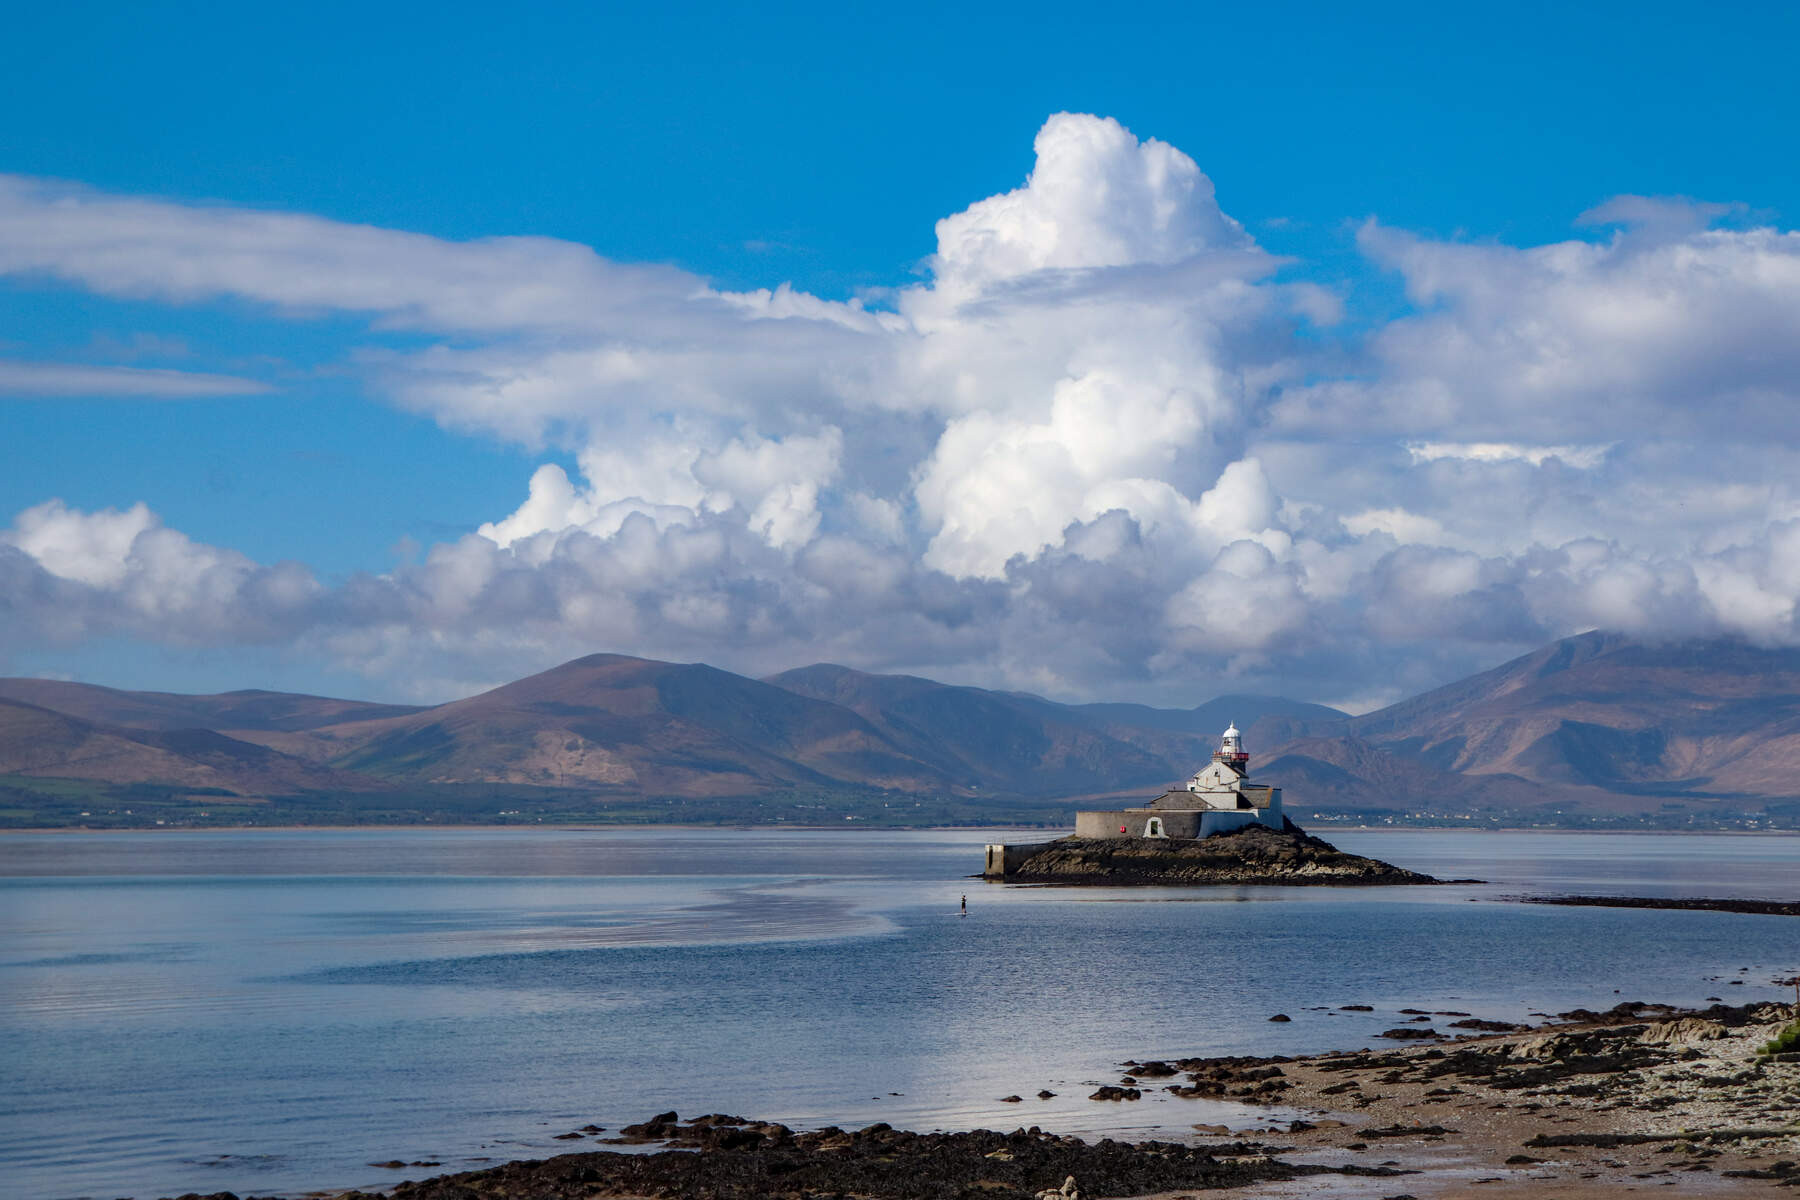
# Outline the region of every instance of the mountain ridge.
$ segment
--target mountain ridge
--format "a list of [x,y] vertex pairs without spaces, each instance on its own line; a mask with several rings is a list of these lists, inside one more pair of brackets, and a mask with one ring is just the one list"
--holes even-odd
[[979,820],[998,813],[1065,813],[1080,797],[1151,793],[1184,777],[1209,757],[1225,724],[1243,727],[1257,780],[1284,786],[1294,810],[1341,817],[1525,820],[1540,816],[1711,815],[1800,810],[1800,651],[1720,641],[1648,642],[1598,631],[1567,639],[1362,716],[1287,698],[1224,694],[1185,710],[1111,702],[1080,704],[819,663],[756,679],[708,666],[596,653],[440,706],[404,706],[255,690],[193,696],[45,680],[0,679],[0,791],[25,798],[86,782],[113,788],[195,789],[236,798],[335,797],[332,812],[407,811],[456,795],[456,813],[476,818],[557,796],[563,813],[779,820],[782,807],[852,816],[896,809]]

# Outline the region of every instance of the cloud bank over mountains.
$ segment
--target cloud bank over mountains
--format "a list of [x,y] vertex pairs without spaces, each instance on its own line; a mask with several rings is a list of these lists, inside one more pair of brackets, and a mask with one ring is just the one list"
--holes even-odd
[[[0,644],[128,637],[181,646],[293,645],[367,673],[389,692],[439,698],[598,648],[766,671],[822,659],[1074,697],[1129,696],[1176,702],[1261,687],[1355,707],[1418,689],[1566,633],[1598,626],[1644,635],[1732,633],[1774,644],[1800,638],[1800,234],[1724,225],[1722,207],[1624,196],[1584,216],[1592,236],[1532,248],[1427,238],[1368,221],[1356,235],[1361,253],[1404,283],[1408,311],[1370,329],[1341,329],[1347,300],[1256,245],[1187,154],[1102,118],[1063,113],[1044,124],[1026,183],[943,219],[919,282],[861,300],[833,301],[789,289],[725,292],[679,268],[612,263],[584,246],[542,238],[443,239],[304,216],[115,196],[31,179],[0,179],[0,273],[160,304],[250,303],[282,322],[355,317],[364,333],[342,352],[374,398],[426,414],[452,430],[572,457],[574,474],[549,461],[520,483],[521,504],[409,565],[329,583],[301,563],[267,564],[189,539],[142,505],[83,512],[48,497],[0,530]],[[180,394],[180,372],[122,375],[115,394]],[[253,391],[257,382],[196,372],[196,389]]]

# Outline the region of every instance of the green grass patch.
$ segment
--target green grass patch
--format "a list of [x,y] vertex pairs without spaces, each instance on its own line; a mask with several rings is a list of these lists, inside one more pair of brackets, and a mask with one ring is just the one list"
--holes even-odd
[[1759,1050],[1759,1054],[1766,1055],[1800,1052],[1800,1020],[1796,1020],[1783,1029],[1776,1037],[1767,1043]]

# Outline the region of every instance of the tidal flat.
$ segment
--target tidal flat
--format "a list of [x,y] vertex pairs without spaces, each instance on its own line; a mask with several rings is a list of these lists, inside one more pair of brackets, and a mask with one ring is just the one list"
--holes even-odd
[[1690,1008],[1790,999],[1800,925],[1756,914],[1519,905],[1503,897],[1542,894],[1793,898],[1800,837],[1332,830],[1340,847],[1430,874],[1491,882],[1426,888],[1031,889],[973,880],[993,831],[606,830],[586,831],[294,831],[1,837],[0,1165],[19,1196],[280,1195],[393,1187],[400,1180],[549,1157],[573,1148],[558,1136],[591,1124],[615,1130],[664,1111],[742,1114],[802,1131],[884,1125],[920,1133],[1022,1128],[1094,1142],[1219,1142],[1194,1125],[1263,1130],[1305,1115],[1234,1097],[1187,1099],[1150,1089],[1138,1103],[1089,1101],[1127,1059],[1313,1054],[1376,1045],[1409,1007],[1521,1024],[1643,996]]

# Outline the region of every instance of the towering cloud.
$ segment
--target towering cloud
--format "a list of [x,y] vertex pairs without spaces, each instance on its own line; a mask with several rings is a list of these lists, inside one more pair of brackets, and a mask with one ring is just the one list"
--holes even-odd
[[[1362,336],[1318,336],[1348,300],[1300,282],[1219,208],[1211,182],[1185,153],[1102,118],[1058,113],[1038,133],[1035,166],[1021,186],[942,219],[924,279],[870,304],[825,300],[786,287],[727,293],[675,268],[619,265],[571,243],[519,237],[459,243],[299,215],[192,207],[14,179],[0,181],[0,272],[56,279],[107,295],[189,304],[236,298],[284,322],[333,311],[368,323],[347,353],[373,397],[429,414],[448,428],[567,455],[520,480],[520,505],[408,566],[328,585],[299,564],[265,566],[166,529],[144,506],[82,513],[47,497],[0,534],[0,595],[17,638],[119,635],[182,643],[298,642],[377,675],[423,679],[437,693],[598,647],[713,660],[752,671],[824,658],[1060,692],[1190,699],[1234,681],[1358,704],[1417,687],[1551,637],[1598,624],[1643,633],[1735,632],[1773,643],[1800,640],[1800,447],[1800,234],[1728,224],[1734,211],[1626,197],[1587,214],[1588,237],[1537,247],[1434,241],[1369,222],[1358,240],[1371,265],[1401,278],[1412,310]],[[157,386],[253,389],[248,381],[198,374]]]

